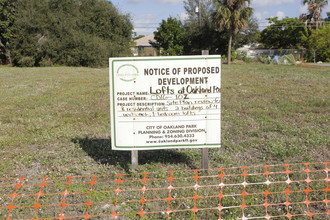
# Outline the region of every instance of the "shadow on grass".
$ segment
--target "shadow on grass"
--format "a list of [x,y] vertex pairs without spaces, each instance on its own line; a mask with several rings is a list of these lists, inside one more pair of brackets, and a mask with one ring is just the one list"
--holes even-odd
[[[84,137],[86,138],[76,138],[71,141],[76,144],[80,147],[92,158],[97,162],[102,163],[100,164],[118,165],[123,168],[126,172],[130,172],[131,164],[131,151],[117,151],[111,149],[111,139],[103,139]],[[184,163],[192,169],[197,169],[190,161],[192,160],[185,153],[175,150],[148,150],[146,151],[139,151],[138,161],[139,165],[154,163],[171,164],[177,164]]]

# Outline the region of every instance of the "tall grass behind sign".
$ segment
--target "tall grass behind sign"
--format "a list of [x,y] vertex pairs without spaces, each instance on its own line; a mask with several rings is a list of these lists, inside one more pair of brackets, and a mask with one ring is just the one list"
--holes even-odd
[[220,147],[221,133],[221,64],[220,56],[182,56],[178,57],[156,57],[124,58],[110,58],[109,67],[111,105],[110,109],[111,117],[111,131],[112,149],[117,150],[146,150],[180,148],[193,148]]

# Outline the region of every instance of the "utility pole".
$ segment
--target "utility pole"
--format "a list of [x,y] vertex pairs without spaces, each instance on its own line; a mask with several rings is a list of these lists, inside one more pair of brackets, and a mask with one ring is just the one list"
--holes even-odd
[[198,0],[198,6],[195,7],[195,13],[199,13],[198,14],[199,27],[201,30],[201,0]]
[[199,0],[199,7],[198,5],[199,11],[199,28],[201,28],[201,0]]

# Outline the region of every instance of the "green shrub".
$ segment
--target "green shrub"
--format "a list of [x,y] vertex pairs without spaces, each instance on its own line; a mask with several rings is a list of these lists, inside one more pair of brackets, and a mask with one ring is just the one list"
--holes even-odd
[[238,56],[235,50],[232,50],[231,53],[231,60],[239,59],[238,58]]
[[24,56],[26,57],[22,57],[18,62],[19,66],[22,67],[33,67],[35,63],[35,61],[34,57],[28,56]]
[[253,62],[252,61],[252,59],[248,57],[247,56],[247,51],[240,51],[236,52],[237,54],[237,59],[241,60],[247,63]]
[[273,60],[272,59],[270,56],[262,55],[263,56],[258,56],[258,61],[265,64],[269,64],[272,63]]
[[46,67],[53,66],[53,63],[51,59],[49,58],[43,58],[39,63],[40,67]]
[[278,64],[293,65],[295,65],[296,61],[293,55],[291,54],[287,55],[285,55],[280,57],[278,61]]

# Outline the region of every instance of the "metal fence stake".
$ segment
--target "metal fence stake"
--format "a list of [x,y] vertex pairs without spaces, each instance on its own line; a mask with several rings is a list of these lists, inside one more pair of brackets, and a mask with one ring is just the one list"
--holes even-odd
[[[208,148],[202,148],[202,163],[201,165],[202,169],[208,170],[209,168],[209,157]],[[209,55],[209,50],[202,50],[202,55]]]

